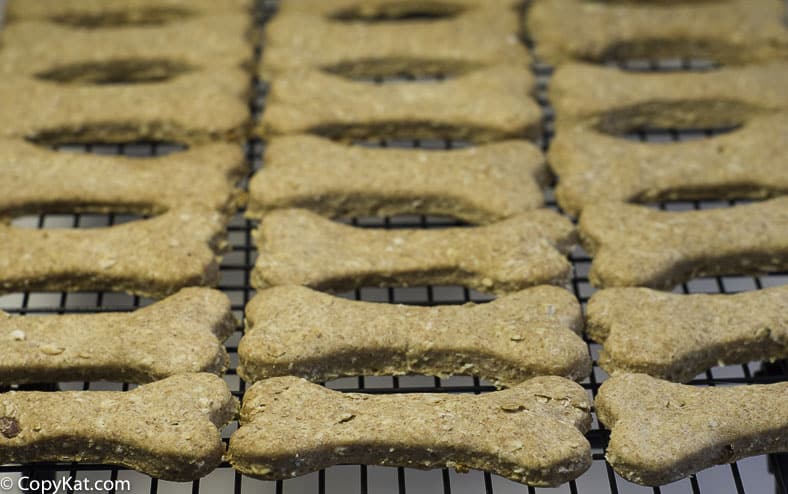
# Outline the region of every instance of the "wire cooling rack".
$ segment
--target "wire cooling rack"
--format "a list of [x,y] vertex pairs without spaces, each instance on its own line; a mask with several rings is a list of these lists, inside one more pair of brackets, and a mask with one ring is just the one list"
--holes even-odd
[[[752,457],[730,465],[714,467],[681,481],[659,488],[641,487],[621,479],[603,459],[608,435],[594,417],[593,428],[587,435],[593,447],[593,466],[575,481],[553,489],[527,487],[490,474],[474,471],[463,475],[449,470],[424,471],[402,468],[350,465],[337,466],[299,478],[276,482],[263,482],[239,475],[225,464],[200,481],[183,484],[160,481],[120,467],[73,463],[0,466],[0,476],[43,478],[67,477],[82,479],[130,480],[131,492],[166,493],[209,493],[366,494],[375,493],[420,494],[611,493],[681,493],[706,494],[788,492],[788,461],[784,455]],[[47,293],[24,292],[0,297],[0,309],[14,314],[39,315],[134,310],[153,301],[139,297],[109,292]],[[230,252],[222,259],[220,287],[232,300],[234,313],[241,320],[243,308],[254,294],[249,282],[257,252],[250,236],[255,225],[245,219],[241,210],[229,225]],[[490,385],[468,376],[445,379],[421,376],[343,378],[325,384],[333,389],[380,394],[418,392],[481,393],[493,390]],[[428,286],[405,288],[362,288],[340,295],[348,298],[386,303],[432,305],[487,301],[491,297],[462,287]],[[788,366],[784,361],[714,368],[696,377],[692,383],[699,386],[734,385],[777,382],[788,379]],[[732,293],[788,283],[788,273],[751,277],[735,276],[696,279],[675,289],[681,293]],[[48,214],[17,218],[15,225],[34,228],[85,228],[110,226],[140,218],[132,215]],[[133,143],[122,145],[61,146],[62,151],[101,153],[143,157],[178,152],[180,146],[160,143]],[[347,222],[363,228],[443,228],[460,224],[445,218],[414,216],[386,218],[352,218]],[[625,137],[650,142],[667,142],[710,137],[720,129],[668,130],[644,130]],[[588,255],[579,248],[570,255],[574,268],[571,288],[584,305],[593,292],[587,277],[590,261]],[[552,132],[552,113],[546,93],[551,71],[547,66],[536,64],[534,68],[540,86],[536,97],[544,110],[542,147],[547,150]],[[669,61],[660,63],[632,62],[625,65],[632,70],[702,70],[710,67],[706,62]],[[238,343],[244,329],[241,325],[227,343],[232,365],[225,379],[240,399],[246,387],[236,374]],[[135,386],[122,383],[82,382],[31,387],[37,389],[127,390]],[[449,149],[465,144],[451,141],[378,141],[366,145]],[[734,206],[737,201],[662,202],[656,206],[670,211]],[[600,346],[588,341],[594,364],[592,375],[582,383],[592,398],[607,375],[596,364]],[[254,139],[246,144],[247,157],[254,171],[264,166],[264,144]],[[265,87],[261,84],[250,109],[257,115],[263,110]],[[275,2],[265,1],[258,15],[262,24],[275,10]],[[546,194],[546,206],[557,209],[551,188]],[[223,432],[225,440],[238,427],[234,423]]]

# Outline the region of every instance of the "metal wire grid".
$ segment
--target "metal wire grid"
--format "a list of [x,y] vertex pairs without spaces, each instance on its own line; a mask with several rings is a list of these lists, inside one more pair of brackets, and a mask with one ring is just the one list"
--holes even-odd
[[[608,434],[595,419],[588,437],[593,447],[593,467],[580,478],[557,489],[530,488],[481,471],[461,475],[445,469],[426,472],[411,469],[358,466],[339,466],[287,481],[263,482],[244,477],[224,465],[206,478],[189,484],[177,484],[157,480],[122,468],[89,464],[0,465],[0,473],[16,473],[38,478],[61,476],[114,480],[121,478],[132,480],[133,492],[203,492],[338,493],[480,493],[490,494],[552,492],[577,493],[617,493],[642,492],[665,493],[757,493],[771,491],[771,480],[766,474],[766,457],[758,457],[711,469],[661,488],[645,488],[623,481],[603,459]],[[28,315],[130,311],[151,303],[148,299],[123,294],[99,292],[51,294],[27,292],[0,297],[0,308],[8,312]],[[240,319],[244,307],[254,293],[248,281],[257,253],[251,238],[252,224],[239,212],[229,226],[230,251],[222,262],[220,288],[232,298],[234,311]],[[363,377],[339,379],[325,384],[333,389],[380,394],[414,392],[482,393],[494,390],[492,386],[475,378],[461,377],[446,379],[418,376],[403,377]],[[428,286],[409,288],[362,288],[340,295],[357,300],[425,305],[458,304],[470,301],[483,302],[492,297],[461,287]],[[692,384],[704,386],[778,382],[788,379],[788,365],[784,362],[756,363],[712,369],[696,377]],[[675,289],[682,293],[729,293],[788,283],[788,274],[751,277],[719,277],[694,280]],[[59,227],[78,228],[113,225],[139,218],[132,215],[48,214],[18,219],[15,224],[38,228]],[[347,221],[358,227],[398,228],[441,228],[461,224],[453,220],[419,216],[403,216],[391,218],[355,218]],[[124,145],[64,146],[64,150],[138,156],[153,156],[178,151],[178,146],[158,143],[137,143]],[[570,257],[574,267],[572,290],[584,305],[594,291],[587,278],[590,259],[579,247]],[[551,71],[549,67],[537,64],[534,68],[539,84],[537,98],[544,110],[542,147],[546,149],[552,135],[552,112],[545,92]],[[717,133],[714,129],[688,131],[667,129],[658,131],[643,130],[626,138],[664,142],[706,137]],[[240,326],[227,343],[232,362],[226,380],[240,399],[246,386],[236,375],[237,345],[244,329]],[[642,62],[629,63],[628,68],[639,70],[679,70],[707,68],[709,64],[675,61],[661,64]],[[39,389],[128,390],[135,386],[122,383],[97,383],[85,382],[35,387]],[[788,462],[783,455],[771,455],[769,462],[774,472],[775,492],[788,492]],[[449,149],[465,144],[451,141],[383,141],[366,145]],[[592,397],[607,376],[596,364],[600,345],[588,341],[594,364],[592,375],[582,383]],[[735,201],[693,201],[658,204],[663,209],[701,209],[734,205]],[[263,166],[263,143],[252,139],[247,145],[247,156],[255,171]],[[262,109],[266,88],[259,84],[259,91],[251,106],[257,116]],[[260,18],[261,24],[273,11],[276,2],[265,2]],[[551,190],[547,190],[546,206],[558,209]],[[238,425],[233,424],[224,431],[225,440]]]

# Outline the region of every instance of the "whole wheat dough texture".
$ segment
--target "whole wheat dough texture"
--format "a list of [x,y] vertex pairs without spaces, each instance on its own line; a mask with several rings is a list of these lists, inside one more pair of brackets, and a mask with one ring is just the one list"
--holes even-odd
[[416,76],[457,76],[479,68],[499,64],[527,66],[530,62],[529,52],[519,37],[519,20],[512,10],[504,8],[483,8],[451,18],[429,21],[420,19],[391,22],[346,22],[328,19],[315,13],[279,14],[266,26],[261,72],[264,79],[273,80],[277,75],[291,70],[309,68],[320,69],[347,77],[369,77],[405,74]]
[[83,153],[71,153],[52,150],[17,139],[0,139],[0,217],[47,212],[132,212],[138,214],[158,214],[170,209],[180,209],[193,204],[228,213],[234,213],[240,201],[240,191],[235,187],[247,170],[242,146],[234,144],[210,144],[163,156],[149,157],[144,159]]
[[366,230],[333,222],[308,211],[295,209],[275,211],[264,217],[260,227],[254,234],[260,252],[252,275],[252,283],[257,288],[291,284],[303,285],[322,290],[344,290],[367,286],[408,286],[432,284],[462,285],[483,291],[501,294],[540,284],[564,285],[568,283],[572,269],[566,257],[575,243],[575,231],[570,221],[553,211],[543,209],[521,214],[489,226],[435,230]]
[[265,167],[251,178],[247,216],[258,219],[273,209],[292,208],[306,208],[328,217],[387,216],[402,214],[419,214],[451,216],[468,222],[481,224],[493,222],[542,206],[544,202],[542,189],[549,179],[543,154],[536,146],[525,141],[508,141],[463,149],[431,151],[422,149],[379,149],[356,146],[349,146],[312,136],[287,136],[275,138],[268,142],[265,151]]
[[783,86],[788,77],[788,62],[773,62],[763,64],[728,68],[704,72],[658,73],[643,73],[627,72],[621,69],[583,64],[568,64],[557,68],[550,84],[550,99],[555,109],[557,134],[565,124],[580,123],[594,127],[601,131],[616,134],[642,128],[707,128],[740,126],[755,116],[788,110],[788,93]]
[[0,311],[0,383],[7,384],[106,380],[120,382],[143,383],[182,373],[195,372],[210,372],[222,375],[230,361],[222,343],[237,327],[227,296],[218,291],[205,288],[186,288],[161,301],[131,313],[124,312],[49,316],[13,316]]
[[175,481],[195,480],[206,475],[219,466],[225,449],[218,429],[234,418],[238,405],[224,381],[215,375],[204,373],[182,374],[142,386],[128,392],[110,391],[16,392],[12,391],[0,394],[0,463],[26,463],[46,461],[113,464],[127,467],[157,478]]
[[727,208],[682,212],[653,210],[646,207],[612,202],[594,204],[585,208],[580,218],[579,229],[582,244],[594,257],[588,277],[596,287],[637,286],[667,289],[696,277],[783,271],[788,268],[788,196],[757,203]]
[[297,14],[321,15],[326,19],[351,23],[360,21],[375,24],[402,22],[409,19],[413,19],[432,24],[445,19],[451,19],[485,9],[500,11],[508,10],[514,13],[520,5],[520,0],[362,0],[300,0],[282,2],[278,9],[278,14],[282,16]]
[[592,367],[587,347],[578,334],[582,324],[579,304],[572,294],[561,288],[549,286],[536,287],[508,295],[486,304],[457,306],[415,307],[351,301],[297,286],[282,286],[259,291],[246,308],[246,332],[239,345],[239,373],[246,382],[253,382],[273,376],[296,375],[318,383],[345,376],[422,374],[446,377],[452,375],[473,375],[502,386],[513,386],[536,375],[557,375],[576,380],[586,378]]
[[623,371],[645,373],[663,379],[685,382],[714,365],[744,364],[751,361],[764,361],[788,357],[788,285],[730,295],[672,294],[641,288],[611,288],[596,292],[589,301],[587,309],[587,333],[593,340],[605,344],[600,356],[600,364],[609,374]]
[[606,458],[618,474],[630,481],[645,485],[661,485],[677,480],[714,465],[730,463],[749,456],[788,451],[788,382],[764,385],[751,385],[716,387],[699,387],[662,381],[643,374],[620,374],[609,379],[600,387],[595,403],[598,418],[611,432]]
[[747,198],[764,198],[788,193],[788,168],[782,159],[783,143],[788,141],[788,114],[778,113],[748,120],[742,127],[730,133],[710,138],[674,143],[637,142],[606,135],[580,125],[562,126],[551,143],[547,160],[559,178],[555,194],[563,210],[577,216],[585,206],[606,200],[619,200],[623,202],[653,202],[665,200],[681,200]]
[[537,56],[549,63],[555,65],[574,60],[600,62],[608,60],[707,59],[726,64],[748,64],[788,58],[788,34],[783,23],[785,4],[780,0],[730,0],[687,2],[668,1],[658,2],[609,2],[578,0],[534,0],[526,16],[527,29],[534,40]]
[[27,76],[64,83],[80,82],[88,83],[141,82],[168,80],[193,71],[249,68],[254,53],[248,35],[252,19],[248,14],[239,13],[196,18],[160,27],[129,27],[95,30],[76,29],[42,21],[32,21],[13,23],[4,28],[0,36],[0,75]]
[[451,139],[480,142],[513,138],[535,138],[540,132],[541,111],[530,95],[534,88],[534,77],[526,65],[502,65],[478,70],[443,81],[430,81],[382,84],[351,80],[316,70],[292,71],[272,80],[258,133],[266,138],[285,134],[310,133],[342,140],[377,138],[402,139]]
[[142,25],[161,25],[178,22],[200,15],[213,15],[234,12],[251,12],[255,0],[224,0],[220,2],[213,0],[34,0],[10,0],[6,2],[6,18],[12,22],[25,19],[39,19],[80,28],[100,28]]
[[174,209],[156,217],[109,227],[90,229],[32,229],[0,224],[0,292],[25,291],[73,291],[77,290],[120,291],[157,298],[170,294],[186,286],[201,285],[216,285],[219,277],[219,251],[226,246],[226,214],[195,207],[188,209]]
[[558,377],[534,378],[511,389],[480,395],[456,395],[423,393],[380,396],[334,391],[295,377],[281,377],[258,382],[247,391],[241,413],[241,426],[231,437],[228,454],[231,465],[243,474],[268,480],[290,478],[340,463],[358,463],[426,469],[443,467],[464,471],[473,468],[492,472],[516,481],[540,486],[555,485],[574,479],[591,465],[590,446],[583,434],[590,426],[590,404],[586,392],[577,383]]
[[239,69],[226,69],[221,71],[191,73],[167,82],[144,84],[87,86],[67,85],[15,76],[5,76],[0,79],[0,138],[24,138],[41,144],[158,141],[173,141],[185,144],[199,144],[218,139],[241,140],[250,121],[250,115],[246,97],[250,83],[247,76]]

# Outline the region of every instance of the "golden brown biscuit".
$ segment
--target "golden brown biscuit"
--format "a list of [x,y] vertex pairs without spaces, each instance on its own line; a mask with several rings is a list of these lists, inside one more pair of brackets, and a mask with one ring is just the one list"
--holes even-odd
[[478,70],[443,81],[398,83],[378,85],[348,79],[314,70],[288,72],[272,81],[258,133],[267,138],[283,134],[310,133],[343,140],[378,138],[454,139],[481,142],[511,138],[534,138],[540,134],[541,111],[530,95],[534,88],[534,78],[527,66],[507,66],[503,65]]
[[222,342],[235,331],[236,323],[228,297],[219,291],[203,288],[186,288],[161,301],[131,313],[72,314],[43,317],[13,316],[0,311],[0,385],[68,381],[88,381],[103,380],[137,383],[149,382],[177,374],[193,372],[210,372],[221,375],[230,361]]
[[48,149],[28,143],[22,140],[0,139],[0,217],[24,214],[79,212],[158,214],[170,209],[184,208],[194,204],[229,213],[234,213],[240,200],[240,192],[234,186],[245,174],[247,167],[242,147],[235,144],[210,144],[171,154],[143,159],[82,153],[70,153]]
[[411,19],[417,19],[423,22],[431,22],[477,12],[482,9],[515,11],[521,4],[521,0],[357,0],[300,0],[281,2],[278,11],[279,15],[305,14],[322,16],[327,19],[350,22],[382,23],[387,21],[400,22]]
[[420,393],[378,396],[334,391],[295,377],[281,377],[258,382],[247,391],[241,413],[241,426],[231,437],[228,455],[232,466],[244,474],[268,480],[290,478],[340,463],[358,463],[426,469],[445,467],[463,471],[473,468],[492,472],[518,482],[541,486],[556,485],[576,478],[592,464],[590,446],[583,434],[591,425],[589,397],[580,385],[559,377],[538,377],[507,390],[479,395],[457,395]]
[[319,383],[344,376],[421,374],[438,376],[473,375],[508,388],[537,375],[556,375],[577,380],[587,377],[592,367],[587,346],[578,335],[582,326],[580,307],[573,295],[565,289],[549,286],[536,287],[504,296],[490,303],[475,305],[428,307],[414,307],[345,300],[300,286],[282,286],[259,291],[246,308],[246,332],[239,345],[239,373],[246,382],[253,382],[275,376],[296,375]]
[[611,288],[596,292],[589,301],[587,309],[587,332],[592,339],[605,345],[600,355],[600,365],[609,373],[624,371],[646,373],[659,378],[678,381],[688,381],[701,372],[716,365],[746,364],[751,361],[771,360],[788,357],[788,285],[732,295],[712,295],[700,294],[686,295],[665,293],[643,288]]
[[680,479],[717,464],[731,463],[749,456],[788,451],[788,381],[777,384],[715,387],[698,387],[662,381],[643,374],[619,374],[605,381],[599,390],[595,403],[598,419],[611,430],[610,441],[606,451],[606,458],[618,474],[630,481],[645,485],[661,485]]
[[528,31],[535,41],[537,56],[554,66],[572,59],[597,62],[613,60],[685,58],[683,59],[707,59],[726,64],[748,64],[774,59],[788,59],[788,34],[783,23],[785,4],[780,0],[731,0],[686,2],[670,1],[626,2],[609,2],[578,0],[536,0],[528,11],[526,19]]
[[238,405],[224,381],[214,374],[193,373],[178,375],[125,392],[112,391],[10,392],[0,394],[0,463],[26,463],[46,461],[114,464],[134,469],[156,478],[177,481],[195,480],[206,475],[219,466],[225,449],[218,429],[234,418]]
[[587,206],[580,217],[579,230],[584,247],[594,256],[589,276],[591,283],[598,287],[639,286],[667,289],[696,277],[781,271],[788,268],[788,196],[759,203],[720,209],[681,212],[652,210],[646,207],[612,202],[597,203]]
[[456,150],[431,151],[420,149],[377,149],[358,146],[349,146],[312,136],[285,136],[269,140],[265,150],[265,167],[251,178],[247,216],[258,219],[273,209],[306,208],[328,217],[390,216],[401,214],[421,214],[450,216],[474,223],[490,223],[542,206],[544,202],[542,188],[547,183],[548,175],[543,154],[537,147],[526,141],[509,141]]
[[434,230],[367,230],[336,223],[308,211],[295,209],[275,211],[265,216],[259,229],[255,233],[259,254],[252,276],[252,284],[258,288],[290,284],[303,285],[322,290],[342,290],[368,286],[409,286],[435,284],[462,285],[488,292],[502,294],[541,284],[567,284],[572,270],[565,255],[574,247],[576,236],[571,222],[554,211],[545,209],[528,212],[488,226]]
[[90,229],[51,229],[37,230],[0,224],[0,292],[44,290],[68,291],[83,290],[122,291],[156,298],[170,294],[186,286],[201,285],[215,285],[218,281],[218,252],[226,243],[226,215],[203,208],[192,207],[188,209],[174,209],[154,218],[109,227]]

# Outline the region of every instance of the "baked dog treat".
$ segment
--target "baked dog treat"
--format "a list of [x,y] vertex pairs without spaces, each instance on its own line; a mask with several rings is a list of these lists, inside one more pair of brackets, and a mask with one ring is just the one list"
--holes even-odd
[[319,383],[344,376],[421,374],[445,377],[452,375],[473,375],[502,386],[510,387],[536,375],[557,375],[576,380],[588,377],[591,365],[587,346],[578,335],[582,327],[580,307],[573,295],[563,288],[542,286],[510,294],[490,303],[475,305],[427,307],[413,307],[347,300],[299,286],[282,286],[259,291],[246,308],[247,330],[239,345],[240,374],[245,381],[252,382],[276,376],[296,375]]
[[781,271],[788,268],[788,196],[757,203],[729,208],[682,212],[657,211],[646,207],[612,202],[597,203],[587,206],[580,217],[579,230],[583,246],[594,256],[588,279],[597,287],[638,286],[667,289],[696,277]]
[[222,342],[234,332],[236,325],[229,299],[221,292],[205,288],[186,288],[161,301],[131,313],[107,313],[53,316],[49,317],[15,316],[0,312],[0,385],[70,381],[88,381],[103,380],[138,383],[150,382],[176,374],[194,372],[211,372],[221,375],[227,368],[228,356]]
[[598,62],[613,60],[685,58],[683,59],[707,59],[726,64],[744,64],[757,63],[772,59],[785,59],[788,52],[788,34],[783,23],[784,3],[780,0],[728,0],[709,2],[630,2],[624,5],[619,2],[602,2],[579,0],[539,0],[534,2],[526,17],[528,31],[535,40],[537,56],[554,66],[573,59]]
[[752,385],[729,387],[699,387],[667,382],[642,374],[619,374],[605,381],[600,388],[595,403],[598,419],[612,430],[605,457],[618,474],[630,481],[645,485],[661,485],[680,479],[717,464],[730,463],[749,456],[788,451],[788,382],[764,385]]
[[445,215],[480,224],[493,222],[542,206],[544,202],[542,188],[548,181],[548,173],[543,154],[536,146],[525,141],[515,140],[455,150],[428,151],[421,149],[380,149],[345,145],[312,136],[275,137],[267,144],[265,152],[265,167],[251,179],[247,216],[258,219],[273,209],[306,208],[328,217],[391,216],[401,214]]
[[25,0],[11,0],[6,3],[6,13],[8,21],[16,21],[26,19],[38,19],[83,28],[99,28],[141,25],[161,25],[173,22],[180,22],[193,16],[222,14],[232,12],[251,12],[255,0],[224,0],[220,2],[213,0],[37,0],[32,2]]
[[343,140],[378,138],[456,139],[477,142],[514,138],[535,137],[539,135],[541,111],[530,95],[534,87],[534,78],[527,66],[502,65],[478,70],[445,81],[401,83],[376,85],[367,82],[355,81],[316,70],[292,71],[275,78],[271,83],[266,105],[258,131],[265,138],[283,134],[310,133]]
[[732,295],[686,295],[665,293],[643,288],[612,288],[596,292],[589,301],[587,311],[587,333],[593,340],[605,344],[600,356],[600,365],[609,373],[622,371],[646,373],[659,378],[677,381],[688,381],[701,372],[716,365],[739,364],[757,360],[770,360],[788,357],[788,285]]
[[13,76],[3,76],[0,80],[0,138],[25,138],[41,144],[152,141],[174,141],[185,144],[200,144],[214,139],[241,140],[251,119],[245,93],[238,85],[240,69],[225,69],[206,73],[191,73],[163,83],[90,86],[64,86],[57,83]]
[[197,18],[162,27],[140,27],[94,30],[75,29],[42,21],[12,23],[1,32],[0,39],[3,46],[0,52],[0,75],[27,76],[64,83],[78,82],[84,83],[150,82],[172,79],[183,74],[201,70],[220,70],[231,68],[250,67],[253,56],[253,49],[248,37],[252,16],[239,13]]
[[766,64],[722,69],[699,73],[634,73],[615,68],[578,64],[568,64],[557,69],[550,83],[550,99],[555,109],[558,134],[564,124],[583,123],[605,132],[616,134],[642,128],[706,128],[739,126],[755,116],[788,110],[788,96],[783,83],[788,77],[788,63],[774,62]]
[[225,449],[218,429],[233,419],[237,411],[237,401],[221,378],[205,372],[178,375],[125,392],[89,391],[39,392],[32,391],[0,393],[0,463],[26,463],[46,461],[104,463],[124,466],[157,478],[176,481],[190,481],[205,476],[220,464]]
[[416,76],[430,75],[455,76],[483,67],[499,64],[528,66],[530,59],[527,49],[518,36],[520,22],[513,10],[504,8],[482,8],[451,18],[426,22],[420,19],[391,22],[345,22],[324,17],[316,13],[278,14],[266,27],[261,73],[264,79],[275,79],[276,74],[295,69],[316,68],[348,77],[369,77],[405,74]]
[[426,469],[445,467],[466,471],[471,468],[489,471],[519,482],[542,486],[556,485],[578,477],[591,465],[590,445],[583,434],[590,426],[590,402],[581,385],[559,377],[538,377],[507,390],[479,395],[454,395],[425,393],[378,396],[334,391],[295,377],[279,377],[255,383],[246,393],[241,413],[241,426],[231,437],[228,454],[231,465],[243,474],[268,480],[291,478],[340,463],[358,463]]
[[560,178],[555,195],[564,211],[577,216],[586,205],[608,200],[619,200],[625,202],[653,202],[667,200],[758,198],[788,194],[788,169],[780,159],[784,142],[788,135],[788,115],[779,113],[751,119],[734,132],[706,139],[660,145],[652,143],[636,142],[606,135],[580,125],[561,127],[552,142],[548,154],[550,166]]
[[171,154],[143,159],[82,153],[68,153],[48,149],[15,139],[0,139],[0,217],[47,212],[129,212],[139,214],[159,214],[171,209],[180,209],[195,204],[228,213],[234,213],[240,201],[240,193],[235,187],[247,170],[243,149],[235,144],[210,144]]
[[411,19],[417,19],[427,22],[457,17],[463,15],[477,12],[482,9],[501,10],[510,9],[513,13],[521,4],[520,0],[395,0],[301,0],[294,2],[282,2],[278,9],[278,15],[306,14],[319,15],[330,20],[353,22],[383,23],[387,21],[402,22]]
[[305,210],[276,210],[266,216],[254,234],[260,252],[252,276],[252,283],[257,288],[291,284],[303,285],[322,290],[346,290],[366,286],[409,286],[433,284],[461,285],[487,292],[502,294],[541,284],[566,285],[572,268],[565,256],[576,243],[576,234],[571,222],[554,211],[543,209],[521,214],[492,225],[472,228],[456,228],[437,230],[367,230],[337,223]]
[[18,227],[0,223],[0,294],[15,291],[63,291],[86,290],[121,291],[157,298],[170,294],[186,286],[201,285],[215,285],[218,281],[218,253],[226,244],[226,215],[213,211],[195,207],[188,209],[175,209],[153,218],[104,228],[88,229],[50,229],[38,230]]

